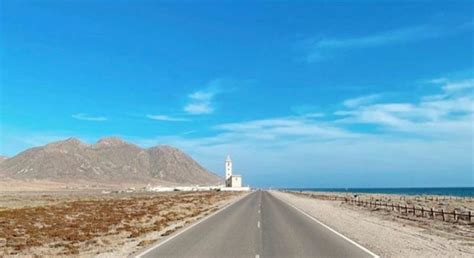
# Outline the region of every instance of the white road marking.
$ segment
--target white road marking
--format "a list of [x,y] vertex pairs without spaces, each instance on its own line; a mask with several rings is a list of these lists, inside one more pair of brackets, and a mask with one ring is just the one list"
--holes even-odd
[[207,220],[215,215],[219,213],[238,202],[246,197],[250,195],[250,193],[245,195],[231,203],[228,204],[210,215],[199,220],[194,224],[193,224],[179,232],[174,235],[172,235],[163,241],[151,247],[135,256],[135,258],[140,258],[148,253],[164,244],[178,236],[197,225]]
[[256,258],[260,258],[260,257],[257,253],[255,257]]
[[257,228],[260,228],[260,221],[258,221],[257,224]]
[[259,209],[258,211],[259,215],[261,211]]
[[282,201],[295,209],[311,219],[324,227],[354,245],[361,249],[367,253],[373,256],[373,258],[380,258],[379,256],[374,253],[363,246],[352,240],[340,233],[323,223],[317,219],[310,215],[304,211],[298,208],[292,204],[281,199],[276,197],[278,199]]

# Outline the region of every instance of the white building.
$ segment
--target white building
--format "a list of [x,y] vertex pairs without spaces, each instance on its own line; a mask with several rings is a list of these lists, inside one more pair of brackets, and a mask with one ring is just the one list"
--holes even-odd
[[232,161],[229,155],[228,155],[225,162],[225,185],[226,187],[235,188],[242,188],[242,179],[241,175],[233,175],[232,166]]

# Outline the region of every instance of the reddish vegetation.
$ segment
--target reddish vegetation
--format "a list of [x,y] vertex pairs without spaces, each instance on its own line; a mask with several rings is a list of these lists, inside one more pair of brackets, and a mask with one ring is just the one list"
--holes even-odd
[[[66,202],[58,205],[12,209],[0,211],[0,240],[4,236],[3,245],[0,241],[0,247],[5,255],[28,253],[28,248],[38,246],[58,249],[58,254],[77,254],[81,245],[92,245],[96,243],[95,238],[102,236],[124,234],[129,238],[134,238],[149,232],[162,230],[172,223],[194,217],[214,209],[213,205],[226,198],[230,197],[230,193],[204,192],[202,193],[183,193],[146,196],[139,196],[116,199],[83,200]],[[168,231],[164,234],[172,233]]]

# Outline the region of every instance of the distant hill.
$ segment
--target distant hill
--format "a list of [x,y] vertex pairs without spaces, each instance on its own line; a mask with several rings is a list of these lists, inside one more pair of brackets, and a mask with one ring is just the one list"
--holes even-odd
[[205,169],[189,156],[178,149],[168,146],[158,146],[147,149],[143,149],[135,145],[114,137],[100,139],[96,144],[86,144],[77,139],[73,138],[48,144],[44,146],[29,149],[0,163],[0,176],[13,179],[28,180],[32,179],[65,182],[72,182],[77,179],[90,182],[123,183],[147,183],[164,182],[180,184],[217,184],[221,182],[221,178]]
[[0,156],[0,163],[7,159],[8,158],[4,156]]

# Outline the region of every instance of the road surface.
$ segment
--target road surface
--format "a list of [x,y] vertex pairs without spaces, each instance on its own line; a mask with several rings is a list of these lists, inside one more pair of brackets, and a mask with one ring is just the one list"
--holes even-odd
[[312,219],[312,218],[265,191],[257,191],[252,193],[205,220],[164,241],[140,254],[139,257],[243,257],[259,258],[276,257],[375,257],[372,254]]

